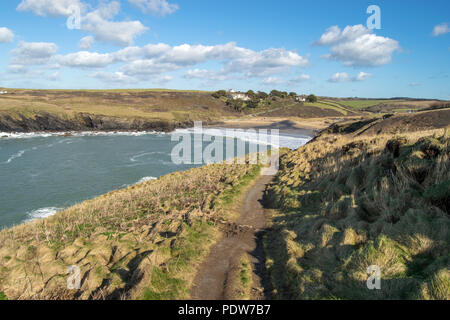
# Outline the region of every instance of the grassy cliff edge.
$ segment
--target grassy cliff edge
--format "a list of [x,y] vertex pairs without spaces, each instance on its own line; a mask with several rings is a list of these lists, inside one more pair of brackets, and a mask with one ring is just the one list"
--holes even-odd
[[[0,291],[9,299],[174,299],[189,298],[189,291],[197,267],[219,235],[218,221],[229,219],[228,207],[259,174],[259,166],[242,164],[215,164],[167,175],[158,179],[113,192],[70,208],[49,218],[31,222],[0,231]],[[67,290],[68,268],[73,265],[80,267],[81,290]]]
[[[265,238],[265,248],[267,252],[267,265],[274,288],[273,297],[281,299],[450,299],[450,163],[450,138],[446,129],[393,134],[363,135],[364,130],[356,127],[343,133],[325,131],[310,143],[294,151],[289,151],[280,158],[280,170],[272,184],[267,189],[265,198],[271,209],[271,226]],[[381,271],[381,290],[369,290],[365,284],[368,278],[367,267],[377,265]]]

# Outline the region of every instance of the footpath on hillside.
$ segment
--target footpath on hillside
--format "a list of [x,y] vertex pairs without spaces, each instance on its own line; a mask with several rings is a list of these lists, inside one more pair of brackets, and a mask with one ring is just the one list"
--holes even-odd
[[212,247],[209,255],[201,265],[195,279],[191,292],[192,299],[197,300],[224,300],[236,298],[231,277],[236,270],[239,270],[241,257],[246,253],[252,266],[252,276],[250,298],[260,300],[269,298],[270,291],[269,286],[269,280],[266,273],[264,251],[262,245],[262,233],[266,223],[265,219],[263,203],[263,196],[266,186],[273,178],[273,176],[265,175],[261,175],[257,182],[248,190],[245,196],[240,207],[240,215],[235,223],[236,227],[229,231],[225,231],[223,237]]

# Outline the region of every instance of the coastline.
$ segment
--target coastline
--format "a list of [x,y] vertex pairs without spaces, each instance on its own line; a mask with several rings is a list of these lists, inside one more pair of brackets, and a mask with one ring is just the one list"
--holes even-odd
[[[257,130],[262,129],[278,129],[280,134],[297,137],[310,137],[311,139],[321,130],[329,126],[329,122],[325,119],[303,119],[275,118],[271,119],[263,118],[257,118],[253,119],[236,119],[208,122],[207,121],[203,128],[212,129],[253,129]],[[189,129],[193,128],[192,123],[181,123],[170,128],[157,128],[150,130],[143,130],[126,128],[110,129],[93,129],[57,130],[45,130],[27,131],[23,130],[17,131],[10,131],[0,130],[0,139],[17,138],[42,137],[58,136],[63,137],[80,136],[125,135],[136,136],[150,134],[166,134],[174,132],[179,129]]]
[[298,118],[270,118],[264,117],[260,118],[254,117],[256,118],[244,119],[233,119],[220,121],[219,123],[211,124],[204,127],[211,128],[219,128],[242,129],[256,129],[254,130],[263,129],[279,129],[280,134],[296,136],[307,136],[313,138],[321,130],[329,126],[333,121],[327,118],[304,119]]

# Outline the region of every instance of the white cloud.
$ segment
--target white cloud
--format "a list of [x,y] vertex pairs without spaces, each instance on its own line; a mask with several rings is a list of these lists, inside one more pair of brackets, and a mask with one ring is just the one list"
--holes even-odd
[[414,87],[420,86],[420,83],[416,82],[413,82],[409,84],[409,86]]
[[159,74],[180,69],[181,67],[175,64],[169,63],[160,63],[153,60],[146,59],[146,60],[140,59],[142,60],[136,60],[129,63],[125,65],[121,68],[121,71],[130,76],[136,76],[143,80],[149,80],[148,76],[152,75]]
[[276,77],[268,77],[262,80],[262,84],[269,85],[277,84],[281,84],[285,82],[281,79]]
[[337,83],[346,82],[357,82],[364,81],[368,79],[373,76],[369,73],[361,72],[359,72],[356,76],[352,77],[347,73],[345,72],[340,72],[333,74],[329,80],[329,82]]
[[153,79],[153,83],[155,83],[159,85],[164,85],[173,80],[173,77],[168,75],[163,75],[165,76],[156,77],[158,78]]
[[[211,79],[215,78],[219,80],[224,78],[224,76],[235,73],[244,74],[249,77],[256,77],[265,76],[288,71],[294,67],[303,67],[309,64],[308,59],[303,57],[292,51],[288,51],[282,48],[277,50],[273,48],[261,51],[255,51],[248,49],[239,47],[234,43],[229,43],[212,46],[196,45],[185,44],[172,47],[164,44],[148,45],[142,48],[136,47],[126,48],[115,53],[116,59],[124,62],[129,61],[123,68],[124,72],[129,75],[140,74],[154,74],[159,72],[172,71],[212,61],[221,63],[225,66],[220,72],[208,73],[204,75]],[[188,72],[186,76],[193,76]]]
[[110,54],[102,54],[94,52],[81,51],[79,52],[73,53],[65,55],[59,55],[55,56],[55,60],[62,66],[79,68],[100,68],[105,67],[114,62],[114,57]]
[[70,16],[73,12],[71,9],[75,6],[82,8],[84,7],[83,3],[79,0],[22,0],[20,4],[18,5],[17,10],[22,11],[32,11],[34,14],[42,16]]
[[127,46],[133,43],[136,37],[148,30],[140,21],[115,21],[111,20],[120,12],[120,2],[116,1],[107,2],[100,2],[99,6],[94,10],[89,10],[90,6],[79,0],[23,0],[16,9],[23,11],[31,11],[37,15],[44,16],[61,16],[68,17],[74,13],[73,7],[78,7],[81,15],[80,19],[81,23],[80,28],[85,31],[92,33],[97,41],[111,43],[122,46]]
[[165,15],[174,13],[174,12],[180,8],[177,4],[171,4],[166,0],[127,0],[131,3],[137,6],[145,13],[149,12],[155,14],[162,16],[166,16]]
[[184,76],[183,77],[187,79],[203,79],[209,77],[209,76],[211,73],[211,71],[204,69],[194,69],[192,70],[188,70]]
[[52,43],[42,42],[20,42],[17,48],[12,50],[13,57],[11,61],[13,65],[39,65],[46,64],[50,59],[56,52],[57,48],[56,44]]
[[243,55],[232,60],[227,64],[226,69],[229,72],[246,72],[248,76],[265,76],[279,73],[286,72],[293,67],[306,67],[309,63],[308,59],[299,55],[295,52],[286,50],[282,48],[277,49],[272,48],[257,52],[246,49],[246,52],[239,52]]
[[8,71],[12,73],[26,73],[28,70],[29,69],[25,66],[21,64],[10,64],[8,67]]
[[434,35],[432,36],[437,36],[445,34],[450,32],[450,26],[446,23],[442,23],[440,24],[435,26],[432,33]]
[[364,81],[368,79],[373,75],[369,74],[371,73],[359,72],[357,76],[354,79],[354,81]]
[[[281,73],[290,71],[294,68],[303,67],[309,64],[308,59],[299,55],[298,53],[281,48],[272,48],[260,51],[255,51],[240,47],[233,43],[220,44],[212,46],[183,44],[176,46],[172,46],[162,43],[146,45],[142,47],[136,46],[130,46],[114,52],[106,53],[92,52],[85,50],[64,55],[55,55],[56,45],[52,44],[38,43],[34,44],[20,43],[19,47],[13,51],[14,57],[10,65],[25,65],[21,61],[26,61],[31,64],[46,64],[46,69],[66,67],[83,69],[94,68],[105,68],[117,63],[118,67],[117,73],[107,74],[118,82],[126,76],[145,81],[153,80],[155,76],[207,63],[214,63],[219,65],[218,70],[210,70],[195,68],[188,70],[183,77],[187,79],[204,79],[210,81],[222,81],[234,78],[246,79],[250,77],[270,79]],[[80,47],[89,47],[93,38],[85,37],[80,42]],[[107,77],[105,73],[96,73],[95,78],[106,81]],[[300,75],[296,80],[305,81],[309,79],[309,75]],[[17,66],[12,68],[21,69]]]
[[389,63],[392,59],[392,54],[396,51],[400,49],[399,43],[395,40],[385,37],[375,35],[372,31],[361,25],[348,26],[341,31],[339,27],[335,26],[328,28],[318,41],[314,43],[315,45],[330,46],[331,52],[323,57],[332,60],[338,61],[342,63],[346,66],[379,66]]
[[340,82],[345,82],[350,80],[350,76],[345,72],[339,73],[340,72],[333,74],[329,80],[331,82],[337,83]]
[[14,33],[9,29],[5,27],[1,27],[0,30],[0,43],[9,43],[13,41],[14,37]]
[[136,83],[137,81],[135,78],[128,76],[121,72],[109,72],[99,71],[89,75],[92,77],[101,80],[105,82],[116,83],[127,84]]
[[208,84],[210,84],[217,81],[223,81],[229,79],[228,75],[224,74],[223,70],[219,71],[202,69],[191,69],[186,72],[183,76],[183,78],[188,79],[204,79],[208,81]]
[[92,33],[95,35],[95,39],[101,42],[113,43],[122,46],[127,46],[133,43],[136,37],[148,30],[140,21],[122,21],[118,22],[109,20],[117,15],[120,9],[120,2],[114,1],[107,4],[103,4],[97,9],[86,14],[81,20],[81,29]]
[[306,74],[302,74],[290,80],[290,82],[296,83],[301,82],[309,81],[311,78],[309,77],[311,76]]
[[94,38],[91,36],[86,36],[81,39],[79,43],[79,48],[83,50],[87,50],[91,49],[94,42]]
[[60,80],[60,74],[57,70],[57,72],[52,73],[48,75],[46,75],[45,79],[52,81],[56,81]]

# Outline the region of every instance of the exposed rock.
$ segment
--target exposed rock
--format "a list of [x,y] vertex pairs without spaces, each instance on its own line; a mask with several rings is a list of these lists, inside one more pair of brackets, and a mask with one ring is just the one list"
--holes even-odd
[[[130,119],[89,114],[85,113],[78,113],[72,118],[64,118],[48,113],[43,112],[33,117],[27,117],[23,115],[14,118],[9,115],[4,115],[0,116],[0,132],[56,132],[79,131],[137,131],[151,131],[170,132],[177,128],[183,128],[193,126],[192,121],[178,122],[180,121],[156,120],[152,120],[141,118],[130,118]],[[64,136],[70,136],[70,133],[65,133]]]

